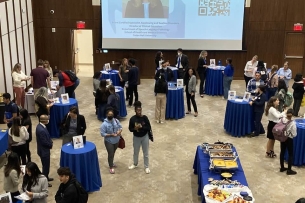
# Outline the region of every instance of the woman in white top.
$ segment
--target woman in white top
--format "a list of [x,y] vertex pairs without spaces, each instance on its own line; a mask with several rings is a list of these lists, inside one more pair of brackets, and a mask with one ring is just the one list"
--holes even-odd
[[26,76],[21,70],[21,65],[20,63],[16,63],[14,67],[12,72],[13,84],[13,90],[16,95],[15,102],[17,105],[22,107],[23,108],[24,108],[25,98],[25,93],[26,81],[30,79],[30,77]]
[[[293,159],[293,138],[297,136],[297,130],[295,121],[292,120],[293,112],[293,108],[292,110],[291,108],[287,110],[286,117],[285,116],[282,120],[284,124],[289,124],[286,126],[285,135],[288,137],[286,141],[280,143],[281,150],[280,155],[280,167],[281,165],[280,172],[288,171],[285,173],[288,175],[294,175],[298,173],[296,171],[291,170]],[[284,165],[284,156],[287,148],[288,152],[288,156],[289,154],[288,163],[288,168],[285,168]]]
[[21,126],[21,119],[18,117],[14,117],[13,120],[12,126],[9,130],[9,135],[13,141],[11,145],[11,150],[16,153],[17,153],[20,158],[21,156],[22,164],[23,165],[27,164],[26,163],[26,151],[27,153],[26,140],[30,139],[29,138],[29,134],[26,127],[25,126]]
[[256,55],[254,56],[253,56],[252,60],[248,61],[246,64],[244,71],[244,77],[246,85],[246,89],[248,84],[248,83],[254,76],[257,68],[258,60],[257,62],[258,56]]
[[268,122],[267,133],[267,138],[269,139],[267,143],[267,147],[266,154],[268,157],[272,158],[276,157],[276,154],[274,152],[274,146],[275,140],[272,131],[273,127],[278,123],[279,123],[280,119],[281,118],[285,115],[287,110],[283,111],[285,112],[280,113],[277,109],[279,105],[279,101],[277,97],[271,97],[267,104],[267,106],[265,110],[265,115],[268,116],[269,124]]
[[50,68],[50,64],[49,61],[45,60],[44,63],[44,69],[48,71],[50,78],[51,81],[53,81],[53,72],[51,66]]

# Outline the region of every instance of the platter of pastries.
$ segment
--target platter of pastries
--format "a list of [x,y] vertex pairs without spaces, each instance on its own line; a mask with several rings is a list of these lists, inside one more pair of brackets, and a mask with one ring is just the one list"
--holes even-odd
[[205,145],[206,151],[211,152],[219,152],[223,151],[232,152],[232,145],[227,143],[225,144],[207,144]]
[[210,151],[209,153],[211,158],[221,158],[230,159],[234,159],[236,157],[236,153],[231,151],[216,151],[212,152]]
[[247,201],[242,198],[243,197],[234,196],[232,200],[227,201],[226,203],[250,203],[250,201]]
[[207,195],[206,196],[211,199],[219,202],[225,202],[225,200],[227,200],[231,195],[231,193],[217,188],[209,190]]

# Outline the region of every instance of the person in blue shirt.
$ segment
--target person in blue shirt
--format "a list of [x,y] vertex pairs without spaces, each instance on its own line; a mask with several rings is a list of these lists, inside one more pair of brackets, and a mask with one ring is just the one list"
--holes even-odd
[[103,138],[104,136],[104,142],[108,155],[108,162],[110,170],[108,171],[112,174],[116,173],[115,172],[114,169],[115,166],[113,162],[115,153],[117,148],[118,148],[120,138],[122,130],[122,126],[118,120],[114,118],[114,114],[113,110],[109,109],[107,112],[107,117],[102,124],[100,128],[100,132],[102,136]]
[[232,60],[231,58],[227,58],[226,61],[227,66],[225,68],[223,72],[224,75],[223,80],[224,95],[224,99],[228,99],[228,92],[230,89],[233,78],[234,72],[234,68],[232,64]]
[[290,68],[289,70],[289,65],[287,61],[285,62],[283,67],[279,69],[277,73],[279,77],[279,79],[283,79],[285,82],[288,89],[289,86],[289,82],[292,77],[292,72]]
[[253,106],[253,113],[254,117],[255,129],[254,133],[251,134],[251,136],[259,136],[259,134],[265,134],[265,131],[263,126],[261,122],[262,117],[264,112],[265,106],[265,102],[267,101],[267,97],[265,93],[265,85],[261,85],[257,88],[256,92],[257,92],[253,100],[248,103],[252,106]]
[[18,117],[19,115],[19,109],[17,105],[13,102],[11,100],[11,95],[8,93],[4,93],[3,96],[3,101],[5,104],[4,122],[5,123],[6,123],[8,128],[10,128],[12,125],[12,121],[14,117]]
[[255,74],[255,78],[251,79],[248,83],[247,88],[247,92],[249,92],[252,94],[250,95],[255,95],[257,89],[260,85],[264,85],[265,84],[263,80],[261,80],[261,74],[260,72],[256,72]]

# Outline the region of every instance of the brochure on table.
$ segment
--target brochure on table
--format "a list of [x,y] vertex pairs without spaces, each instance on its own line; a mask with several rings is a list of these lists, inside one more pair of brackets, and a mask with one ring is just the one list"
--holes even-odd
[[106,63],[104,67],[104,70],[107,71],[111,70],[110,63]]
[[229,90],[228,93],[228,100],[235,100],[236,96],[236,91],[233,91]]
[[210,65],[211,67],[215,67],[216,66],[215,61],[215,59],[210,59]]
[[77,135],[79,136],[73,136],[73,145],[74,149],[77,149],[84,148],[83,137],[82,135]]
[[27,201],[31,199],[26,193],[26,192],[23,193],[17,196],[15,196],[15,198],[20,200]]
[[249,102],[250,98],[251,98],[251,93],[247,92],[245,92],[243,97],[243,101]]
[[177,88],[183,88],[184,83],[183,85],[183,79],[177,79]]
[[68,93],[64,93],[66,94],[61,94],[61,100],[62,98],[61,102],[62,104],[66,104],[69,103],[69,97]]
[[0,202],[8,203],[12,203],[11,195],[9,191],[8,193],[1,194],[0,197]]
[[59,81],[50,81],[51,85],[51,89],[56,90],[57,89],[57,85],[59,85]]

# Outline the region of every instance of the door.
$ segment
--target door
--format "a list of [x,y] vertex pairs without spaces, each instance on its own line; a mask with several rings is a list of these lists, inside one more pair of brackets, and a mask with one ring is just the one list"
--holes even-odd
[[305,37],[304,33],[286,33],[285,43],[284,52],[284,59],[289,62],[289,67],[292,71],[292,77],[294,77],[297,73],[301,73],[304,75],[303,61],[304,59],[304,47]]

